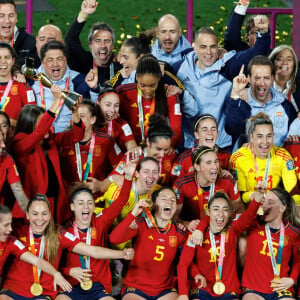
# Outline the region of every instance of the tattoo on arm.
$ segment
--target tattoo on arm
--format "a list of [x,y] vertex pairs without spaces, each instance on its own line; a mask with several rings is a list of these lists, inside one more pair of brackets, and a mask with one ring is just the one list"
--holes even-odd
[[24,191],[21,183],[19,182],[17,182],[10,185],[14,195],[20,207],[25,214],[26,212],[27,206],[29,201]]

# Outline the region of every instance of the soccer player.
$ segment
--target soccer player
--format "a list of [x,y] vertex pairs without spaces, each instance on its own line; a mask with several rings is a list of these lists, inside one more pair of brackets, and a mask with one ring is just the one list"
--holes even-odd
[[215,150],[217,154],[219,162],[220,168],[227,170],[226,169],[228,168],[230,156],[231,154],[225,150],[222,149],[217,146],[216,143],[218,136],[218,125],[215,117],[210,114],[201,114],[196,120],[194,126],[195,145],[192,149],[188,149],[183,152],[176,158],[172,168],[172,175],[175,179],[180,176],[184,176],[189,173],[194,171],[191,158],[193,151],[195,147],[203,146],[207,146]]
[[[132,249],[124,249],[124,251],[113,250],[101,247],[92,246],[82,242],[73,235],[61,228],[57,228],[51,216],[50,206],[46,196],[41,194],[37,194],[31,200],[27,208],[26,216],[29,221],[29,224],[22,220],[20,222],[16,221],[15,226],[15,230],[19,239],[23,242],[26,248],[34,255],[47,260],[56,268],[58,268],[63,249],[67,249],[75,253],[99,259],[121,259],[119,258],[131,259],[133,255]],[[38,296],[38,299],[50,299],[46,297],[54,298],[58,292],[53,289],[52,280],[48,274],[32,268],[32,266],[16,258],[8,269],[3,284],[2,294],[6,295],[13,299],[18,299],[19,296],[24,297],[29,297]]]
[[[138,201],[132,211],[123,222],[118,225],[110,235],[110,241],[115,244],[131,239],[133,239],[135,252],[135,256],[130,265],[127,273],[123,280],[122,295],[124,300],[129,299],[160,299],[173,300],[177,299],[176,284],[176,280],[174,274],[175,265],[175,260],[178,248],[183,245],[185,238],[185,233],[179,229],[172,219],[176,211],[176,196],[173,190],[169,187],[163,187],[152,194],[153,210],[153,214],[148,210],[149,204],[144,201]],[[133,220],[135,224],[134,229],[132,224]]]
[[1,97],[0,104],[0,111],[4,111],[9,116],[12,127],[15,127],[17,119],[22,108],[23,107],[28,104],[36,104],[35,96],[31,88],[26,84],[14,81],[13,76],[14,71],[16,67],[15,63],[16,57],[16,52],[8,43],[4,42],[0,42],[0,56],[1,60],[0,79],[0,93]]
[[229,176],[220,177],[219,174],[220,169],[219,162],[217,155],[213,149],[207,146],[201,146],[196,148],[195,148],[192,154],[192,163],[194,168],[194,172],[178,178],[173,187],[177,196],[177,209],[176,216],[178,221],[183,223],[190,231],[194,231],[199,222],[199,218],[202,219],[206,212],[209,200],[216,191],[223,191],[228,194],[233,206],[235,212],[242,210],[242,206],[238,189],[237,184],[233,178]]
[[[260,183],[257,187],[257,191],[254,196],[255,201],[253,201],[248,209],[240,216],[238,220],[232,223],[232,204],[227,195],[223,192],[216,192],[208,203],[208,215],[203,219],[195,232],[196,234],[200,229],[203,233],[203,239],[202,246],[195,246],[191,237],[185,245],[177,269],[180,300],[189,299],[189,291],[187,283],[188,273],[189,268],[193,279],[190,295],[192,299],[205,299],[210,300],[214,299],[227,300],[235,300],[239,299],[240,285],[237,275],[236,266],[236,250],[237,238],[243,231],[249,227],[256,214],[264,194],[265,188],[264,183]],[[259,277],[255,277],[255,281],[259,281]]]
[[63,134],[69,138],[62,139],[61,143],[59,143],[60,148],[60,161],[61,159],[63,177],[68,185],[78,181],[86,182],[94,194],[101,192],[101,183],[108,175],[121,159],[122,155],[117,155],[114,146],[113,139],[105,133],[100,132],[98,129],[98,117],[96,113],[96,108],[95,104],[88,100],[83,100],[79,106],[78,111],[81,120],[85,126],[84,136],[76,143],[74,143],[74,135],[72,132]]
[[[53,135],[50,129],[55,119],[55,114],[61,102],[61,88],[54,84],[51,89],[54,99],[50,107],[47,112],[41,107],[34,105],[27,105],[22,109],[16,125],[12,146],[12,150],[20,175],[26,195],[30,199],[37,193],[42,193],[48,196],[51,206],[51,212],[57,222],[61,223],[69,218],[71,214],[65,189],[62,179],[58,152],[56,142],[64,136],[60,135]],[[78,104],[73,106],[73,120],[74,142],[82,140],[84,130],[78,112]],[[25,213],[21,211],[19,206],[15,205],[13,211],[14,217],[25,217]]]
[[178,95],[173,95],[167,98],[164,84],[163,83],[161,70],[158,61],[151,55],[145,55],[139,60],[136,71],[136,75],[137,83],[122,85],[117,88],[120,98],[120,114],[129,124],[133,132],[135,139],[138,144],[145,141],[147,134],[147,130],[150,116],[155,112],[163,116],[168,118],[170,126],[174,133],[174,137],[172,139],[172,147],[175,148],[180,144],[182,135],[181,132],[181,113]]
[[243,300],[278,299],[295,299],[293,293],[293,285],[296,283],[299,276],[299,256],[300,232],[299,228],[300,224],[295,205],[293,200],[287,191],[279,188],[272,188],[263,201],[263,214],[262,219],[257,219],[248,230],[246,260],[242,280],[242,285],[244,288]]
[[285,189],[289,192],[295,187],[297,180],[293,159],[289,153],[283,148],[274,146],[274,134],[272,122],[266,114],[262,113],[258,113],[249,120],[248,129],[249,143],[240,148],[234,153],[232,155],[230,161],[230,168],[237,180],[238,187],[244,203],[249,203],[252,198],[251,194],[255,192],[255,187],[259,181],[265,181],[268,185],[268,190],[278,186],[282,183]]
[[[93,194],[86,184],[77,183],[72,186],[70,195],[71,201],[71,209],[74,213],[74,217],[66,226],[67,231],[79,238],[83,242],[90,245],[107,246],[107,233],[114,220],[118,216],[128,199],[132,181],[132,177],[135,171],[136,165],[136,161],[128,161],[124,168],[125,174],[125,178],[121,189],[116,200],[109,208],[102,210],[102,212],[96,215],[94,214],[95,204]],[[67,292],[62,293],[56,298],[57,300],[70,299],[93,299],[113,299],[110,294],[112,289],[112,279],[108,260],[98,260],[91,258],[85,258],[85,264],[81,263],[83,258],[72,252],[68,252],[66,256],[66,260],[64,264],[63,273],[73,286],[71,293]],[[87,278],[90,286],[81,286]]]

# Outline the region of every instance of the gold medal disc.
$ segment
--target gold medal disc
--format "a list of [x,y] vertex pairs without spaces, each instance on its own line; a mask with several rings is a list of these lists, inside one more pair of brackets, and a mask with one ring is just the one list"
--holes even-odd
[[214,293],[218,295],[220,295],[224,294],[225,290],[225,286],[223,282],[222,281],[218,281],[213,285],[213,289],[212,287]]
[[36,296],[40,296],[43,292],[43,288],[41,284],[39,283],[33,283],[30,289],[30,291],[32,294],[32,295]]
[[93,283],[91,279],[84,279],[80,284],[81,288],[84,290],[90,290],[92,287]]

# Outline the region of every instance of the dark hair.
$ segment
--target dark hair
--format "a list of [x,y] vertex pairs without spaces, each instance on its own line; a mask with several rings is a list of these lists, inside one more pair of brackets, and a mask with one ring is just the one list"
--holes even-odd
[[200,124],[202,120],[210,119],[214,121],[217,127],[218,127],[218,123],[216,119],[213,115],[206,113],[204,114],[202,114],[197,117],[194,123],[193,129],[194,127],[194,132],[197,132],[198,130],[199,124]]
[[271,71],[271,75],[275,76],[275,71],[274,66],[272,62],[268,57],[262,55],[258,55],[254,57],[253,57],[248,64],[247,68],[249,76],[251,76],[252,67],[255,66],[269,66]]
[[11,213],[11,210],[6,206],[2,204],[0,204],[0,222],[2,219],[2,215],[6,215]]
[[105,124],[104,116],[103,115],[99,106],[92,102],[90,99],[85,98],[81,101],[80,106],[86,106],[91,116],[92,117],[96,117],[96,121],[93,125],[92,127],[93,131],[95,131],[97,130]]
[[269,191],[272,192],[278,197],[280,201],[286,208],[283,214],[283,220],[289,221],[292,224],[297,227],[300,227],[300,219],[298,215],[296,205],[293,199],[289,193],[283,189],[281,188],[273,188]]
[[91,190],[86,183],[78,182],[74,182],[70,187],[68,192],[69,196],[70,199],[72,203],[74,202],[74,198],[79,194],[83,192],[85,192],[91,195],[92,199],[94,199],[94,196]]
[[195,164],[200,165],[201,161],[201,156],[205,154],[211,152],[215,153],[214,149],[211,148],[207,146],[201,146],[197,147],[193,150],[191,158],[193,166]]
[[106,81],[104,85],[104,89],[101,90],[98,96],[98,100],[99,104],[101,100],[106,94],[110,93],[113,93],[119,96],[119,94],[117,92],[112,86],[110,82],[111,81]]
[[9,128],[8,133],[7,137],[6,135],[5,145],[6,152],[10,152],[11,140],[11,133],[10,135],[11,124],[9,116],[3,111],[0,111],[0,116],[3,116],[6,120],[7,124]]
[[8,126],[11,127],[11,124],[9,116],[3,111],[0,111],[0,115],[4,116],[6,119]]
[[[57,253],[59,246],[59,235],[57,229],[57,228],[52,217],[52,215],[50,219],[48,226],[46,227],[44,235],[45,235],[45,242],[46,246],[45,249],[47,259],[51,262],[53,262],[57,257]],[[37,193],[31,200],[30,198],[27,208],[27,212],[29,212],[29,210],[33,203],[37,201],[40,201],[45,203],[51,215],[51,213],[50,205],[47,196],[43,194]]]
[[259,112],[259,113],[253,116],[247,120],[247,124],[246,125],[248,136],[250,136],[255,130],[256,126],[261,125],[267,125],[271,126],[273,132],[273,124],[268,115],[264,114],[263,112]]
[[200,34],[207,34],[212,35],[216,37],[218,43],[218,37],[216,33],[212,28],[208,27],[203,27],[199,28],[196,32],[194,38],[195,43],[197,39]]
[[148,123],[149,128],[147,134],[147,138],[149,142],[150,143],[154,142],[159,138],[172,139],[173,133],[172,129],[171,129],[167,123],[166,119],[159,114],[155,113],[149,117],[149,125]]
[[154,76],[159,79],[158,84],[158,86],[155,92],[155,111],[163,116],[168,116],[169,111],[168,113],[167,98],[164,83],[162,77],[161,69],[158,61],[153,55],[149,54],[144,54],[146,55],[142,56],[138,63],[136,70],[136,77],[138,77],[146,74],[150,74]]
[[16,10],[16,5],[14,1],[15,0],[0,0],[0,5],[3,4],[9,4],[13,5]]
[[148,157],[150,156],[146,157],[145,157],[141,159],[138,163],[136,167],[136,171],[139,172],[141,169],[143,164],[149,161],[151,161],[155,163],[155,165],[156,163],[159,169],[159,164],[157,160],[152,157]]
[[35,105],[27,105],[22,108],[17,120],[16,126],[14,130],[14,137],[18,132],[23,132],[27,134],[31,134],[34,130],[36,125],[36,122],[38,118],[41,114],[45,113],[45,109],[39,106]]
[[147,33],[140,33],[138,37],[132,37],[127,39],[123,42],[122,46],[129,47],[131,48],[131,51],[135,53],[137,59],[141,54],[147,54],[151,53],[151,46],[150,46],[152,38],[155,36],[148,33],[151,31],[147,31]]
[[62,51],[64,56],[67,57],[67,49],[65,45],[61,42],[56,40],[51,40],[42,46],[40,52],[41,62],[45,58],[47,51],[52,50],[60,50]]
[[174,190],[172,190],[174,189],[168,186],[164,186],[159,189],[155,191],[151,194],[151,199],[154,205],[156,202],[156,200],[160,193],[165,190],[169,190],[173,192],[176,198],[176,194]]
[[225,192],[221,191],[217,191],[212,197],[212,198],[208,200],[208,210],[213,205],[214,201],[218,199],[222,199],[226,201],[229,206],[230,210],[230,217],[228,223],[226,224],[224,229],[229,227],[232,221],[232,213],[233,209],[232,204],[229,197]]
[[14,64],[12,66],[11,70],[11,74],[13,74],[17,71],[19,71],[19,66],[18,66],[16,61],[17,55],[15,50],[10,44],[6,42],[0,41],[0,49],[7,49],[10,53],[12,57],[12,59],[15,59]]
[[112,28],[108,23],[104,22],[95,22],[91,27],[88,36],[88,42],[92,42],[95,32],[96,31],[101,30],[110,32],[110,33],[112,37],[112,41],[114,44],[115,40],[115,36],[114,32]]

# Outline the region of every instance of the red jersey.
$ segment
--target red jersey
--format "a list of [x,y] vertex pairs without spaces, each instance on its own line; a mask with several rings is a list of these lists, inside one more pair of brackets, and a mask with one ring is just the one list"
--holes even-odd
[[[202,247],[196,246],[189,242],[184,246],[178,267],[177,269],[179,293],[181,295],[188,295],[187,271],[190,265],[194,262],[199,272],[195,272],[195,268],[193,268],[192,277],[194,277],[197,273],[203,275],[206,279],[207,287],[202,289],[214,297],[218,296],[213,292],[212,287],[216,281],[215,266],[215,259],[212,250],[208,227],[204,232]],[[230,292],[240,293],[240,284],[237,276],[236,265],[236,253],[237,237],[245,230],[249,227],[255,216],[258,208],[260,204],[255,201],[252,201],[248,209],[241,215],[239,219],[231,224],[230,228],[226,231],[225,238],[225,246],[223,266],[221,280],[225,285],[225,293],[232,293]],[[216,251],[217,257],[220,255],[220,246],[221,234],[215,234]],[[197,289],[199,285],[192,281],[192,289]],[[201,228],[203,221],[198,225],[197,229]],[[254,278],[257,282],[259,277],[255,275]],[[205,217],[204,224],[207,221]]]
[[[178,178],[174,184],[173,188],[176,194],[177,198],[177,204],[183,204],[181,215],[182,219],[188,221],[200,218],[200,210],[207,209],[208,200],[210,191],[210,187],[201,188],[199,191],[195,180],[195,173],[192,173],[185,176]],[[225,176],[217,179],[215,183],[215,191],[213,192],[221,191],[225,192],[229,197],[231,201],[239,200],[240,196],[238,189],[236,181],[231,177]],[[200,204],[199,197],[203,197],[203,201],[204,207],[200,208],[199,205]]]
[[3,186],[7,183],[10,185],[14,183],[19,182],[21,181],[16,167],[15,163],[10,155],[4,152],[0,152],[0,203],[2,204],[6,204],[4,203]]
[[[121,191],[116,201],[113,202],[110,207],[103,210],[97,215],[93,215],[91,223],[91,245],[105,247],[107,247],[107,239],[108,241],[107,233],[115,218],[117,217],[128,200],[131,187],[131,181],[124,179]],[[106,291],[111,292],[112,288],[111,278],[111,274],[109,266],[109,260],[90,258],[90,267],[93,277],[90,278],[94,282],[100,282],[104,287]],[[72,252],[67,252],[65,264],[67,267],[63,268],[63,272],[69,282],[73,285],[78,284],[77,280],[70,276],[70,269],[74,267],[81,267],[79,255]],[[87,231],[83,232],[78,228],[80,241],[86,243]],[[69,222],[66,227],[68,232],[74,234],[74,227],[73,229],[74,220]]]
[[[115,145],[115,150],[118,156],[121,150],[125,154],[127,151],[125,144],[131,141],[135,141],[132,131],[128,123],[124,120],[119,117],[117,118],[112,120],[112,130],[111,137],[113,138]],[[100,128],[100,132],[109,134],[108,133],[108,127],[107,125],[105,126]]]
[[287,150],[288,150],[293,157],[294,158],[294,162],[297,175],[298,179],[298,182],[300,182],[300,141],[296,141],[298,142],[287,142],[282,146]]
[[22,244],[22,242],[17,239],[13,236],[9,236],[5,242],[0,242],[0,276],[4,263],[5,265],[6,260],[9,255],[13,255],[17,257],[18,259],[23,253],[27,252],[27,251],[26,247]]
[[[33,272],[33,266],[19,259],[15,259],[8,269],[6,277],[4,278],[3,287],[5,289],[9,289],[15,293],[25,297],[33,297],[30,291],[30,288],[34,281]],[[59,234],[59,242],[60,242],[55,261],[50,263],[57,269],[58,268],[62,251],[65,249],[69,249],[70,252],[80,241],[73,235],[61,228],[58,230]],[[57,293],[58,292],[53,290],[53,277],[47,273],[41,272],[40,279],[40,283],[43,288],[43,295],[48,295],[54,298]],[[26,251],[30,251],[29,225],[25,225],[17,224],[20,225],[16,229],[19,239],[23,242],[26,247]],[[41,236],[34,239],[36,252],[39,253],[40,246],[41,240]],[[44,254],[43,258],[47,260],[46,254],[44,250]]]
[[[117,244],[128,240],[133,239],[135,254],[133,259],[130,263],[128,271],[123,280],[123,285],[139,289],[150,296],[155,296],[167,289],[175,288],[176,284],[176,278],[173,276],[175,267],[175,257],[178,249],[183,243],[185,239],[185,233],[178,228],[175,224],[172,224],[170,229],[166,232],[158,232],[153,228],[149,228],[143,217],[136,218],[130,213],[113,231],[110,236],[110,241],[115,244]],[[134,219],[139,227],[136,229],[130,229],[129,226]]]
[[[184,176],[188,174],[189,173],[194,172],[194,168],[193,167],[191,158],[193,150],[194,149],[187,149],[178,156],[175,161],[172,168],[172,177],[174,182],[176,178]],[[216,152],[218,157],[219,161],[220,168],[224,169],[228,169],[228,166],[231,154],[225,150],[223,149],[217,148]]]
[[[162,159],[160,163],[160,176],[158,182],[158,184],[163,185],[168,185],[170,181],[171,177],[171,171],[173,162],[176,156],[175,152],[170,154],[165,154]],[[124,169],[123,171],[124,166],[126,163],[126,154],[123,158],[114,169],[111,173],[111,175],[115,174],[120,175],[124,175]],[[143,152],[139,157],[139,161],[140,160],[145,157],[147,157],[147,153],[145,153],[145,148]],[[128,159],[131,159],[131,155],[130,158]]]
[[[265,224],[256,220],[254,224],[248,229],[246,258],[245,263],[242,280],[242,286],[251,289],[264,293],[273,293],[272,289],[270,286],[270,282],[274,277],[273,269],[269,252],[268,243],[265,230]],[[288,223],[285,226],[285,233],[280,274],[280,277],[292,277],[296,283],[299,275],[300,249],[300,230]],[[272,240],[273,250],[275,254],[275,258],[277,258],[280,234],[280,230],[270,228]],[[293,266],[290,269],[289,265]]]
[[[117,89],[120,99],[120,113],[121,117],[125,119],[129,124],[133,132],[136,141],[139,145],[142,140],[141,130],[139,120],[139,112],[137,100],[138,98],[138,91],[136,83],[132,83],[119,86]],[[173,95],[167,98],[168,116],[169,124],[175,135],[172,139],[172,146],[175,148],[180,144],[182,137],[181,121],[182,117],[180,107],[180,103],[178,95]],[[144,119],[144,123],[148,122],[151,104],[153,100],[149,100],[142,98],[142,102]]]
[[[2,109],[2,111],[6,112],[10,119],[12,119],[16,121],[22,108],[23,107],[28,104],[36,104],[35,96],[32,89],[26,84],[21,83],[14,81],[12,85]],[[7,84],[3,85],[0,85],[0,100],[3,95],[5,91]]]
[[[114,166],[120,161],[121,155],[117,156],[114,147],[114,143],[112,138],[106,134],[101,132],[95,132],[95,144],[94,149],[93,156],[88,177],[93,177],[101,181],[107,177],[113,166]],[[62,174],[64,179],[68,185],[79,180],[77,168],[77,162],[75,148],[74,143],[72,139],[67,139],[62,143],[60,145],[60,160],[62,167]],[[82,178],[84,177],[84,173],[86,168],[86,164],[88,156],[91,140],[87,142],[79,142],[80,153],[82,168]]]

